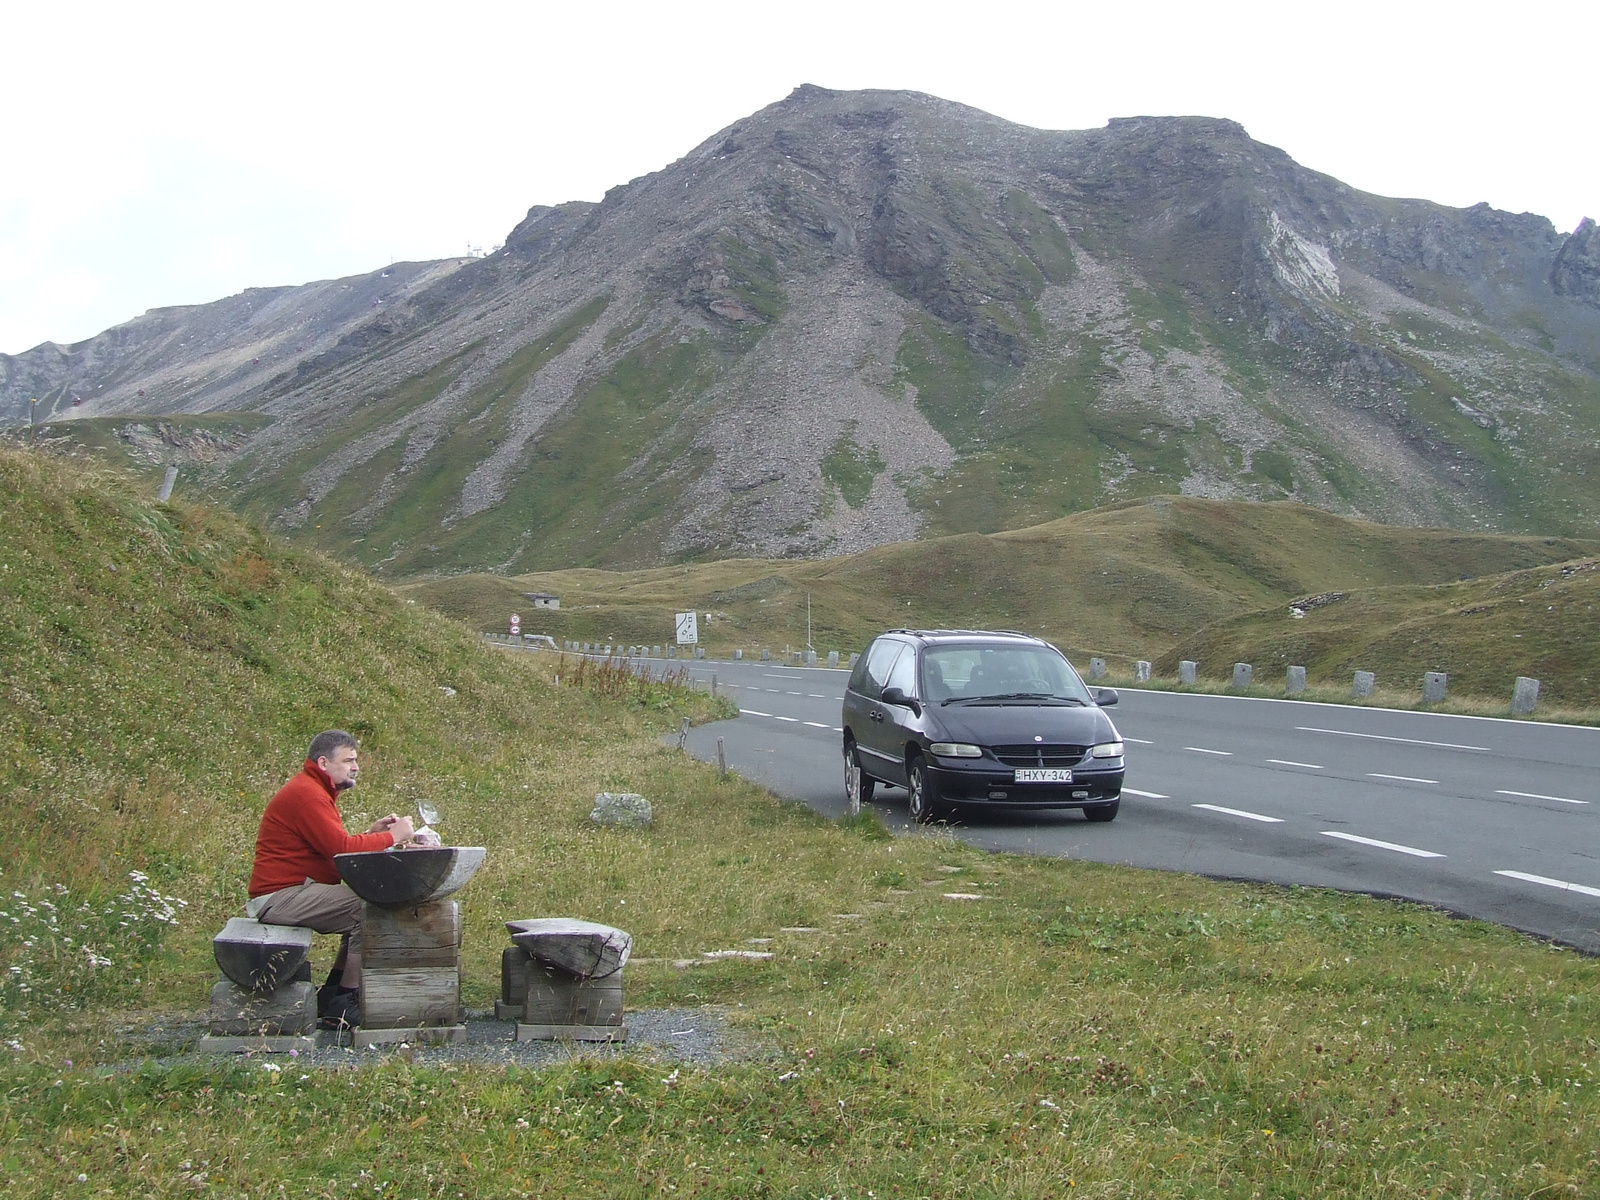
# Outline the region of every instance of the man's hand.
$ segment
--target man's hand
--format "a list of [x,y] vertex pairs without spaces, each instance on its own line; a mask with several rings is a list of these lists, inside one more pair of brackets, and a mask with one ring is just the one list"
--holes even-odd
[[378,818],[369,828],[368,832],[374,833],[379,832],[388,832],[393,825],[401,819],[397,814],[391,813],[386,816]]
[[411,840],[414,834],[414,828],[413,823],[409,817],[394,817],[386,830],[393,836],[395,845],[401,845]]

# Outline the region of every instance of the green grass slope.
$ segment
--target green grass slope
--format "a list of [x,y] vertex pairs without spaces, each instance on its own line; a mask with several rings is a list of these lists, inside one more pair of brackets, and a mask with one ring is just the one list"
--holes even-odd
[[[401,593],[487,630],[503,630],[512,611],[522,615],[524,630],[579,640],[660,645],[673,634],[672,613],[690,608],[712,615],[700,632],[712,651],[804,646],[808,593],[815,646],[858,650],[875,633],[893,625],[1018,628],[1048,637],[1076,657],[1174,659],[1185,640],[1245,612],[1283,613],[1291,599],[1336,589],[1428,587],[1575,559],[1596,552],[1596,543],[1567,539],[1483,535],[1356,522],[1301,505],[1158,498],[1115,505],[1035,527],[992,535],[966,534],[883,547],[838,559],[803,561],[738,560],[627,572],[576,570],[511,577],[464,575],[404,585]],[[1554,658],[1542,668],[1571,677],[1563,686],[1574,703],[1599,697],[1574,659]],[[1242,631],[1227,651],[1250,661],[1275,662],[1276,644],[1255,645]],[[561,611],[534,610],[523,592],[550,591],[561,597]],[[1496,695],[1510,685],[1504,656],[1485,665]],[[1208,648],[1206,662],[1223,661]]]
[[1424,671],[1447,671],[1452,691],[1508,700],[1516,675],[1541,679],[1541,701],[1592,708],[1600,699],[1600,643],[1593,634],[1600,594],[1600,560],[1588,558],[1443,585],[1356,589],[1296,620],[1284,605],[1215,622],[1180,641],[1157,666],[1173,672],[1180,657],[1200,662],[1202,675],[1227,674],[1235,661],[1252,661],[1264,682],[1281,681],[1284,665],[1306,665],[1310,677],[1347,684],[1353,670],[1372,670],[1384,685],[1419,690]]
[[[683,715],[710,716],[709,698],[602,674],[575,688],[570,666],[540,655],[498,656],[468,631],[322,558],[291,549],[230,516],[187,505],[154,506],[145,484],[27,455],[0,452],[0,721],[6,825],[0,858],[0,1155],[10,1196],[111,1195],[821,1196],[1582,1195],[1598,1188],[1600,963],[1502,930],[1380,901],[981,853],[936,834],[895,839],[870,819],[835,826],[685,759],[658,738]],[[636,934],[630,1005],[701,1008],[744,1038],[744,1055],[712,1067],[659,1061],[640,1049],[533,1070],[363,1054],[338,1070],[288,1060],[170,1059],[185,1043],[172,1018],[198,1015],[215,974],[208,938],[241,903],[256,815],[313,730],[337,722],[363,735],[364,779],[345,801],[350,822],[430,798],[452,840],[489,846],[489,862],[463,893],[465,1002],[481,1008],[494,995],[504,917],[562,913],[612,921]],[[598,830],[583,816],[597,789],[638,789],[656,803],[650,831]],[[672,965],[758,939],[773,958]]]

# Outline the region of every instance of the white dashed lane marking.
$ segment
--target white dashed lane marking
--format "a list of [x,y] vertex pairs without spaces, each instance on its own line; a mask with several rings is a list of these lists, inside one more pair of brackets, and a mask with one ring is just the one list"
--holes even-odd
[[1322,836],[1329,837],[1422,858],[1445,858],[1444,854],[1338,831],[1321,831]]
[[1149,740],[1124,736],[1122,740],[1125,742],[1146,745],[1153,745],[1154,743]]
[[816,722],[801,722],[799,718],[770,713],[758,710],[753,710],[741,708],[739,711],[741,715],[746,715],[762,717],[790,723],[802,723],[808,726],[843,733],[842,727],[835,727]]
[[1144,798],[1153,799],[1166,799],[1171,798],[1166,795],[1144,791],[1124,786],[1121,790],[1124,793]]
[[1417,745],[1439,748],[1447,748],[1481,752],[1488,752],[1490,748],[1481,746],[1447,743],[1400,737],[1312,727],[1295,727],[1298,731],[1319,733]]
[[1436,784],[1440,781],[1435,780],[1380,773],[1368,772],[1369,777],[1395,781],[1425,784]]
[[1578,805],[1588,805],[1590,801],[1555,796],[1500,789],[1495,794],[1525,798],[1531,798]]
[[1196,803],[1191,806],[1197,808],[1265,823],[1284,823],[1283,819],[1266,815],[1251,812],[1207,803]]
[[1593,897],[1600,897],[1600,888],[1588,886],[1512,870],[1496,870],[1494,874]]
[[1321,765],[1298,762],[1290,760],[1267,759],[1266,761],[1273,764],[1315,770],[1320,770],[1324,769]]
[[1232,756],[1233,752],[1189,746],[1183,748],[1188,751],[1217,756]]

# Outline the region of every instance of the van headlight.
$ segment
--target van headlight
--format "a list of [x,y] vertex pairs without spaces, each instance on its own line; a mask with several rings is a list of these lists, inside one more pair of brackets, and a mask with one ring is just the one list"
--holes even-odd
[[1090,756],[1094,758],[1121,758],[1124,753],[1124,743],[1119,741],[1095,744],[1091,747]]
[[983,752],[980,746],[971,744],[947,742],[937,742],[930,745],[929,749],[933,755],[941,757],[974,758],[981,757]]

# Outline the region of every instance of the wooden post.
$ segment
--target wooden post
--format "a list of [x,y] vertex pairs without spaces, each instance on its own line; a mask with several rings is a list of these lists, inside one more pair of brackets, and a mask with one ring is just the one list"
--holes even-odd
[[362,964],[361,1015],[357,1045],[396,1040],[385,1031],[417,1032],[436,1027],[435,1040],[459,1040],[464,1036],[459,999],[460,906],[453,900],[440,900],[408,908],[389,908],[366,903],[361,938]]
[[719,770],[719,774],[723,776],[727,775],[727,766],[724,743],[724,739],[720,735],[717,739],[717,758]]

